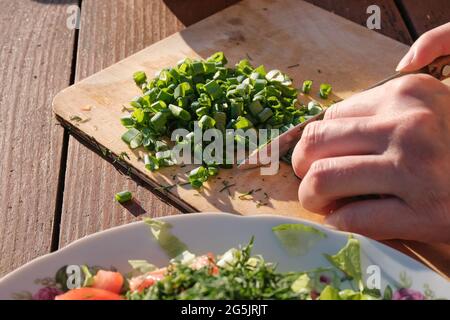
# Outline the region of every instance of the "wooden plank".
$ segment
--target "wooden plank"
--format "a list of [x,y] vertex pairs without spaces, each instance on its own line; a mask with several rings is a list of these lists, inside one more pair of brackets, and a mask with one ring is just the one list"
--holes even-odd
[[450,22],[450,1],[446,0],[429,0],[425,1],[409,0],[399,0],[399,5],[404,12],[408,23],[410,24],[413,29],[414,37],[417,37],[429,30],[446,23]]
[[[71,242],[88,234],[135,220],[140,215],[161,216],[179,213],[179,210],[159,199],[146,187],[141,185],[115,169],[113,165],[103,160],[99,155],[94,153],[71,136],[69,143],[63,206],[61,220],[60,248]],[[81,28],[79,37],[76,79],[78,81],[110,65],[183,28],[182,24],[161,1],[132,0],[128,1],[113,0],[85,0],[82,4]],[[126,189],[130,190],[141,204],[126,208],[113,201],[114,193]]]
[[0,0],[0,41],[1,45],[0,56],[0,151],[0,237],[0,277],[37,256],[51,252],[53,219],[55,213],[57,189],[63,139],[63,130],[54,119],[50,107],[53,96],[63,88],[70,84],[71,66],[74,41],[74,32],[66,27],[66,8],[77,1],[48,1],[44,2],[23,0],[12,1]]
[[[282,0],[278,1],[244,1],[190,27],[91,77],[64,91],[55,99],[54,106],[56,112],[64,121],[81,130],[87,138],[91,138],[117,155],[123,152],[130,153],[129,164],[154,184],[169,184],[179,168],[168,168],[154,174],[145,169],[138,152],[132,153],[119,137],[124,130],[117,119],[122,115],[122,107],[139,92],[130,78],[133,71],[143,69],[152,74],[163,67],[172,65],[185,56],[205,57],[217,50],[224,50],[232,63],[249,54],[257,64],[264,63],[269,69],[277,67],[289,72],[296,84],[307,78],[320,82],[329,81],[334,85],[335,93],[342,97],[347,97],[390,74],[398,61],[408,48],[401,44],[302,1]],[[219,192],[223,185],[218,178],[210,182],[199,196],[197,191],[181,186],[172,189],[168,195],[181,205],[186,203],[200,211],[217,210],[235,212],[243,214],[270,213],[298,216],[314,220],[321,220],[320,216],[305,211],[299,205],[296,188],[298,181],[289,166],[283,164],[278,176],[261,177],[258,170],[242,172],[234,170],[223,170],[219,178],[235,181],[234,196]],[[258,208],[256,201],[243,201],[236,195],[258,187],[266,188],[270,198],[268,205]],[[75,115],[92,119],[84,123],[77,123],[69,119]],[[84,105],[93,105],[89,112],[81,111]],[[301,67],[290,69],[286,68],[299,62]],[[255,200],[264,200],[262,191]],[[68,173],[70,179],[75,174]],[[279,47],[287,47],[280,51]]]
[[342,0],[338,1],[332,0],[305,0],[322,8],[335,13],[365,27],[369,16],[366,12],[368,7],[371,5],[378,5],[381,10],[381,29],[376,31],[389,37],[397,40],[406,44],[411,44],[412,39],[396,5],[394,0]]

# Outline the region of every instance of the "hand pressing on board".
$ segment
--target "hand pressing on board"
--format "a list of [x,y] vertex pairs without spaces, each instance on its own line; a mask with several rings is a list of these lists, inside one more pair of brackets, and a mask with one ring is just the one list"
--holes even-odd
[[[371,90],[356,95],[329,108],[323,121],[314,122],[308,125],[294,151],[292,163],[295,173],[302,178],[298,193],[301,204],[308,210],[326,215],[326,222],[342,230],[363,234],[379,240],[396,238],[421,241],[450,243],[450,87],[427,75],[408,75]],[[450,54],[450,23],[424,34],[413,46],[400,63],[398,69],[404,71],[418,70],[440,56]],[[379,198],[355,200],[358,195],[383,195]]]

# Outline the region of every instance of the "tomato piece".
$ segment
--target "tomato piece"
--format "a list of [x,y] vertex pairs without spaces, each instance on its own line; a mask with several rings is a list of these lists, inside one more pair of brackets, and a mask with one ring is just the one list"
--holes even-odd
[[197,257],[196,257],[190,265],[191,269],[197,270],[204,267],[210,267],[211,269],[211,274],[216,275],[219,273],[219,269],[215,263],[215,258],[213,254],[212,253],[208,253],[208,254]]
[[121,292],[124,283],[124,279],[122,275],[118,272],[99,270],[95,276],[93,277],[94,281],[93,280],[92,288],[102,289],[118,294]]
[[61,295],[56,296],[54,300],[124,300],[121,296],[115,293],[102,289],[87,287],[82,288],[73,289]]
[[143,275],[135,277],[129,280],[130,290],[134,292],[134,291],[141,292],[147,288],[148,288],[152,286],[157,282],[163,279],[167,270],[166,268],[161,268]]

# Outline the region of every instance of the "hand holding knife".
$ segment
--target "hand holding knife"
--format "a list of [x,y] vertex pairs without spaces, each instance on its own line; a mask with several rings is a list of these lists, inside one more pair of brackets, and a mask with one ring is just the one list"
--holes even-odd
[[[304,128],[311,122],[323,119],[326,110],[323,110],[322,112],[304,122],[299,124],[278,136],[267,144],[255,150],[243,161],[238,166],[239,169],[249,169],[259,167],[263,164],[260,163],[261,156],[270,157],[274,145],[278,149],[278,156],[281,157],[294,147],[300,139]],[[421,73],[428,74],[439,80],[443,80],[450,77],[450,56],[444,56],[437,59],[430,64],[418,71],[408,73],[398,72],[366,89],[367,90],[380,86],[390,81],[403,76],[414,73]]]

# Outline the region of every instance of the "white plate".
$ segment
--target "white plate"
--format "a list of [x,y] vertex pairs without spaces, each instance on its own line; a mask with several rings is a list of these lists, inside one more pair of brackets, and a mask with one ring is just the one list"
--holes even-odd
[[[245,217],[220,213],[202,213],[198,214],[181,215],[161,218],[173,225],[172,233],[187,244],[190,251],[199,254],[210,252],[220,254],[232,247],[248,243],[252,235],[256,237],[253,253],[263,255],[266,261],[277,262],[279,271],[293,271],[306,270],[322,266],[329,266],[328,261],[323,257],[323,253],[334,254],[346,244],[348,234],[328,229],[320,225],[298,219],[271,215]],[[79,264],[97,265],[105,267],[113,266],[123,272],[131,271],[127,261],[131,259],[145,259],[158,266],[165,266],[169,259],[151,236],[148,227],[142,222],[136,222],[85,237],[54,253],[38,258],[13,272],[0,280],[0,299],[26,298],[40,289],[48,279],[54,277],[55,272],[64,265]],[[381,273],[381,287],[382,291],[388,283],[394,289],[409,285],[412,290],[430,294],[434,293],[435,297],[450,299],[450,283],[427,267],[407,256],[382,244],[359,235],[354,235],[361,242],[361,260],[364,273],[372,265],[379,266]],[[327,237],[319,241],[303,256],[290,256],[280,244],[270,229],[274,226],[287,223],[301,223],[312,226],[326,233]],[[365,275],[366,279],[374,269],[369,269],[370,273]]]

